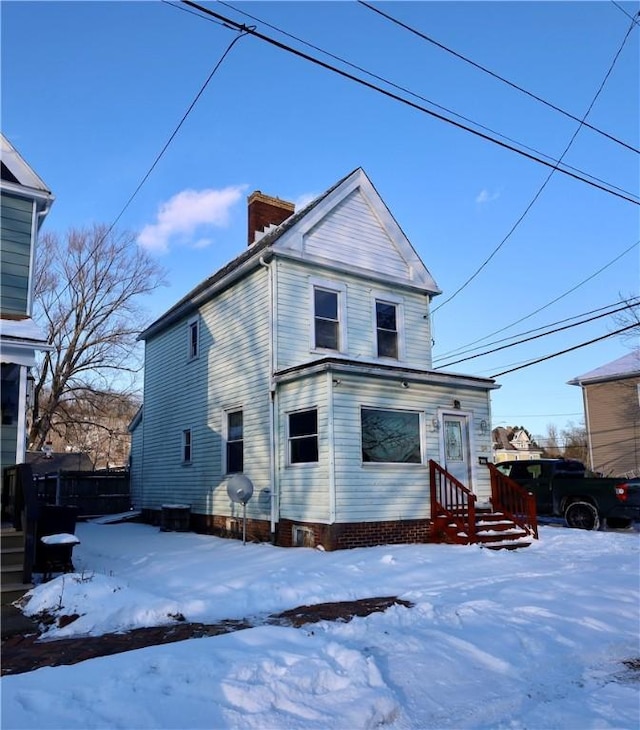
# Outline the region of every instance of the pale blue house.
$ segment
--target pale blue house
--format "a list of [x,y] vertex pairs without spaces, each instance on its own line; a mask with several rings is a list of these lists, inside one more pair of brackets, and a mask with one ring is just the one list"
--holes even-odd
[[245,251],[199,285],[141,334],[145,347],[144,406],[132,424],[131,478],[134,505],[156,523],[165,504],[188,504],[193,528],[223,534],[238,534],[241,510],[227,495],[228,479],[238,472],[250,477],[256,491],[247,506],[248,536],[282,545],[320,545],[327,549],[393,542],[427,541],[432,524],[429,485],[429,460],[434,459],[483,501],[489,499],[491,487],[486,462],[491,459],[490,392],[497,385],[490,379],[432,370],[431,300],[441,291],[362,169],[356,169],[297,213],[290,203],[255,192],[248,198],[249,240]]

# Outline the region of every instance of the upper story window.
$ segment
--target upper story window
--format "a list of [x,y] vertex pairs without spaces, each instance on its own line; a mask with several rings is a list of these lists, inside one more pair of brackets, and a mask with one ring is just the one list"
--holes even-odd
[[199,327],[199,318],[197,317],[188,321],[188,351],[190,360],[198,357],[200,344]]
[[192,433],[191,429],[185,429],[182,433],[182,463],[192,463]]
[[311,335],[311,349],[346,351],[345,301],[346,297],[346,286],[335,282],[320,280],[313,280],[312,285],[312,302],[313,310],[312,315],[313,327]]
[[294,464],[316,462],[318,461],[318,431],[317,410],[315,409],[289,413],[288,424],[289,456],[289,463]]
[[373,292],[372,310],[375,348],[374,352],[378,358],[386,358],[398,360],[403,360],[405,355],[404,348],[404,299],[389,292]]
[[243,410],[237,410],[227,413],[227,421],[226,428],[227,432],[226,445],[226,473],[239,473],[243,472],[243,444],[244,440],[243,427]]
[[376,300],[376,319],[377,351],[378,357],[385,357],[398,359],[398,328],[397,305],[394,303]]
[[339,350],[340,325],[338,313],[338,300],[339,296],[338,292],[315,288],[314,293],[315,344],[316,348]]

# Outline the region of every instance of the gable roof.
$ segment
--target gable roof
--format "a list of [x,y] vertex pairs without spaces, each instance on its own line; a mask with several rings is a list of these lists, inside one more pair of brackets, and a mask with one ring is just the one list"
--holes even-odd
[[428,270],[382,200],[362,168],[356,168],[299,211],[268,232],[234,259],[202,282],[141,333],[138,339],[145,340],[192,312],[220,291],[230,286],[233,282],[275,255],[284,255],[323,265],[335,265],[336,256],[330,259],[324,258],[313,238],[329,213],[346,204],[365,206],[382,230],[381,236],[393,248],[396,260],[405,264],[406,278],[392,276],[375,268],[367,268],[371,263],[371,256],[359,255],[354,266],[354,249],[343,246],[343,259],[338,263],[347,264],[354,273],[362,272],[370,277],[375,276],[385,282],[392,280],[399,284],[413,286],[434,296],[441,292]]
[[640,348],[632,351],[628,354],[595,369],[583,375],[574,378],[567,383],[569,384],[583,386],[591,383],[604,382],[637,376],[640,376]]
[[1,161],[1,179],[3,187],[14,188],[17,192],[18,187],[29,188],[32,193],[50,198],[53,197],[48,187],[24,159],[4,135],[0,131]]

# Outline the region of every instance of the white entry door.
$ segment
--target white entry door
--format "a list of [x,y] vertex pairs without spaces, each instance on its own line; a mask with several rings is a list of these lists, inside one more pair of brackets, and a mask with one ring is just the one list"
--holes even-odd
[[442,418],[443,430],[444,468],[466,487],[472,490],[471,475],[470,452],[468,417],[463,415],[453,414],[443,414]]

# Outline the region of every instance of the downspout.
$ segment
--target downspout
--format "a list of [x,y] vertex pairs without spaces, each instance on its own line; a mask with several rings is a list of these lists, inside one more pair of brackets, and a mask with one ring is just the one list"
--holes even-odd
[[583,405],[585,416],[585,424],[587,435],[590,466],[590,470],[594,471],[595,467],[593,455],[593,451],[592,432],[591,434],[589,407],[588,401],[587,388],[580,383],[583,396]]
[[278,488],[276,466],[276,443],[275,439],[276,427],[276,416],[277,394],[276,384],[274,379],[275,363],[275,352],[274,341],[276,334],[276,319],[274,311],[274,287],[272,267],[265,260],[264,256],[260,256],[259,263],[267,270],[268,280],[269,324],[269,446],[269,477],[271,486],[270,493],[270,533],[271,541],[274,545],[276,541],[276,525],[278,521]]
[[336,521],[336,496],[335,451],[334,409],[334,394],[333,375],[330,369],[326,374],[326,385],[328,396],[328,412],[327,416],[328,422],[328,429],[329,471],[329,521],[332,526]]

